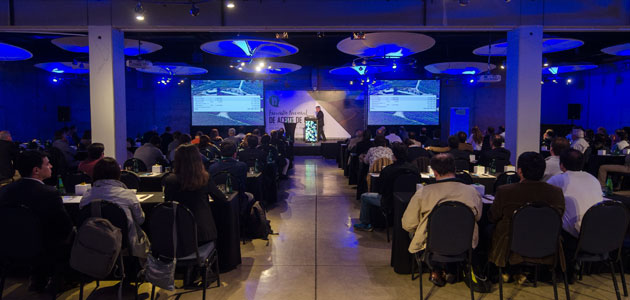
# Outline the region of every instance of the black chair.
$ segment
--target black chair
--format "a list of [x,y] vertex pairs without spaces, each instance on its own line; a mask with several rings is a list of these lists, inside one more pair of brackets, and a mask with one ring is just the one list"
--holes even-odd
[[[625,234],[628,224],[628,218],[625,207],[621,202],[613,201],[605,201],[591,207],[584,215],[583,217],[575,255],[575,260],[581,265],[579,277],[581,281],[584,262],[594,262],[607,261],[610,267],[613,283],[618,300],[621,299],[615,275],[615,268],[614,263],[617,262],[620,269],[620,274],[623,287],[624,297],[628,296],[624,273],[623,264],[621,257],[621,250]],[[616,252],[615,258],[611,257],[610,252]]]
[[52,166],[53,166],[52,171],[52,176],[44,181],[46,184],[56,186],[57,184],[57,179],[59,175],[65,174],[69,171],[69,167],[65,157],[62,151],[55,147],[51,147],[47,149],[49,160]]
[[[554,295],[554,299],[558,299],[555,270],[560,259],[558,254],[560,239],[560,232],[562,224],[561,215],[554,209],[544,203],[527,203],[515,211],[512,220],[512,224],[510,242],[510,254],[507,259],[513,253],[520,255],[524,259],[523,265],[528,265],[536,267],[535,276],[537,273],[537,264],[530,259],[538,259],[552,257],[554,261],[550,269],[552,276]],[[499,283],[500,299],[503,300],[503,268],[499,266]],[[566,270],[564,270],[564,279],[566,299],[570,299],[567,276]]]
[[494,192],[495,194],[496,192],[498,187],[502,185],[514,183],[516,183],[520,181],[520,177],[516,172],[512,171],[508,171],[499,175],[493,186]]
[[[133,275],[133,279],[135,282],[135,299],[138,299],[138,289],[140,285],[138,273],[133,271],[139,268],[139,264],[136,258],[129,255],[128,222],[127,216],[123,208],[113,202],[101,200],[101,217],[108,220],[113,225],[120,229],[123,238],[120,252],[121,258],[116,263],[118,268],[123,271],[121,273],[120,283],[121,285],[127,274]],[[78,219],[78,224],[83,224],[87,219],[91,217],[91,209],[92,203],[91,203],[81,208]],[[124,257],[128,257],[135,261],[133,270],[125,270]],[[80,283],[79,300],[83,299],[84,278],[81,278]],[[93,293],[99,286],[99,280],[97,280],[96,288],[91,292]],[[110,276],[116,277],[118,274],[111,274]],[[116,265],[113,269],[116,270]]]
[[473,180],[471,176],[468,172],[458,171],[456,171],[455,176],[458,179],[465,184],[469,185],[472,184],[473,184]]
[[433,262],[447,263],[460,262],[467,262],[467,268],[471,299],[474,299],[474,292],[472,288],[471,264],[472,260],[472,246],[473,234],[476,221],[473,213],[470,208],[461,202],[453,201],[445,201],[436,206],[429,215],[427,223],[427,241],[426,248],[421,255],[418,251],[415,256],[419,271],[419,275],[420,299],[423,300],[422,267],[423,261],[429,265]]
[[[0,249],[0,270],[1,274],[0,285],[0,300],[2,300],[3,290],[8,270],[14,267],[31,267],[44,252],[43,247],[43,238],[38,217],[27,206],[16,206],[12,207],[0,207],[0,240],[6,241]],[[51,292],[52,299],[56,299],[56,292]]]
[[457,172],[458,171],[470,171],[470,162],[467,160],[460,159],[456,159],[455,162]]
[[70,173],[62,176],[63,181],[66,192],[70,194],[74,194],[75,192],[75,185],[83,183],[92,183],[92,178],[88,175],[87,174],[80,171]]
[[132,171],[121,171],[120,181],[124,183],[128,189],[132,189],[139,190],[140,184],[140,178],[137,174]]
[[507,160],[501,159],[495,159],[494,162],[495,169],[495,173],[503,173],[505,169],[505,166],[509,165],[511,163]]
[[[149,222],[149,231],[151,234],[151,249],[153,256],[159,259],[169,261],[173,260],[173,222],[177,221],[177,245],[176,252],[177,266],[192,267],[202,267],[202,284],[203,290],[202,299],[205,300],[207,281],[207,267],[214,265],[214,271],[217,276],[217,288],[220,284],[218,256],[214,241],[199,246],[197,239],[197,225],[194,216],[190,210],[176,202],[166,202],[158,205],[153,209]],[[154,300],[155,288],[153,285],[150,299]],[[177,215],[175,221],[173,210],[176,205],[177,209]]]
[[412,161],[412,165],[413,163],[418,169],[421,173],[425,173],[428,172],[428,168],[430,164],[430,158],[425,156],[421,156]]
[[381,211],[385,219],[385,227],[388,244],[390,242],[389,223],[389,217],[393,211],[393,201],[399,201],[407,204],[416,191],[416,184],[420,183],[420,176],[411,170],[404,169],[397,175],[392,188],[392,202],[386,199],[387,195],[382,195],[381,200]]
[[164,168],[168,167],[170,166],[170,162],[165,158],[160,156],[160,157],[157,158],[155,163],[160,165]]
[[130,170],[137,173],[140,172],[147,172],[147,166],[145,165],[143,161],[137,158],[132,158],[127,160],[126,160],[123,165],[123,169],[126,170]]

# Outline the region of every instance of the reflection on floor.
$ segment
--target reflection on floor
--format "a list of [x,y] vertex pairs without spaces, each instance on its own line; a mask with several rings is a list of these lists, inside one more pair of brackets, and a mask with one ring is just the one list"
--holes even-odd
[[[269,246],[259,240],[242,245],[243,264],[235,270],[221,275],[222,287],[207,289],[207,299],[418,299],[418,281],[411,281],[409,275],[397,275],[389,265],[391,244],[386,243],[385,232],[353,232],[352,223],[357,221],[359,213],[359,203],[355,198],[356,190],[349,186],[345,177],[333,160],[324,160],[318,157],[297,157],[290,179],[281,182],[279,205],[268,213],[273,229],[280,234],[273,237]],[[571,299],[615,299],[612,282],[609,274],[584,276],[584,281],[571,285]],[[552,286],[542,283],[537,288],[510,284],[504,285],[506,298],[527,299],[553,299]],[[430,294],[429,299],[469,299],[469,290],[463,282],[441,288],[434,288],[424,274],[425,297]],[[23,280],[9,280],[5,286],[4,299],[47,299],[40,296],[26,292],[27,283]],[[201,291],[177,290],[173,292],[159,291],[159,299],[201,299]],[[105,282],[89,299],[115,299],[116,287],[110,287],[116,282]],[[141,285],[139,299],[149,299],[151,284]],[[78,299],[78,288],[63,293],[58,299]],[[498,299],[498,289],[491,294],[475,294],[475,299]],[[133,289],[124,292],[124,299],[133,299]],[[86,285],[87,295],[94,289],[95,284]],[[559,288],[560,299],[565,299],[561,284]]]

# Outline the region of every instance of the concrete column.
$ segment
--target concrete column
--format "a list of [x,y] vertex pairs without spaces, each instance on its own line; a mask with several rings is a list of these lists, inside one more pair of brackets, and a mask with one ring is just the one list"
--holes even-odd
[[542,26],[522,26],[508,32],[508,38],[506,84],[506,104],[505,108],[506,148],[511,151],[511,159],[514,164],[519,155],[528,151],[539,151],[541,110],[541,89],[542,67]]
[[88,26],[89,45],[90,91],[90,103],[92,138],[92,142],[99,142],[105,144],[105,156],[115,157],[121,165],[127,159],[126,140],[126,115],[125,80],[124,33],[105,24],[104,26]]

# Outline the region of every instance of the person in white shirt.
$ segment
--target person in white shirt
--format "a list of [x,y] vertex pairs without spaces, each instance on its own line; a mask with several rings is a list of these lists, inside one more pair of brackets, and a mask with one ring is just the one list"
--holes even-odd
[[616,130],[615,134],[617,138],[616,140],[619,141],[613,146],[612,151],[615,152],[620,152],[624,149],[630,146],[630,143],[628,143],[628,134],[622,129],[618,129],[620,130]]
[[551,155],[545,159],[546,165],[545,172],[542,180],[545,181],[549,180],[552,176],[563,173],[560,167],[560,154],[564,151],[570,148],[569,142],[566,138],[562,137],[558,137],[553,139],[550,145],[550,151]]
[[390,145],[396,142],[402,143],[402,140],[400,136],[398,136],[393,128],[391,128],[388,130],[389,134],[384,137],[388,140]]
[[572,130],[572,139],[573,141],[571,145],[571,148],[579,151],[583,154],[589,146],[588,142],[584,139],[584,131],[581,129],[577,128]]
[[377,160],[381,158],[386,157],[393,161],[394,156],[392,150],[386,146],[386,141],[385,137],[381,136],[376,136],[374,139],[374,147],[369,148],[369,149],[363,160],[364,163],[368,164],[371,169],[373,163]]
[[583,216],[590,207],[603,200],[603,198],[598,180],[590,174],[581,170],[584,163],[584,157],[582,153],[575,149],[570,149],[563,152],[560,156],[560,167],[564,173],[553,176],[546,182],[562,189],[565,201],[565,210],[562,217],[563,225],[563,247],[567,261],[567,270],[568,278],[571,279],[574,272],[574,265],[573,258],[577,244],[577,240]]

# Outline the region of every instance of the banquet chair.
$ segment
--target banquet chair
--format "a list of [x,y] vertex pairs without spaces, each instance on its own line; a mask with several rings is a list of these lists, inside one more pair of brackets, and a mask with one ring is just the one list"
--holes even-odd
[[[536,273],[540,259],[552,257],[554,262],[550,265],[554,295],[554,299],[558,299],[555,270],[559,262],[563,270],[566,299],[570,299],[567,276],[564,266],[564,262],[559,255],[560,233],[562,226],[561,216],[555,209],[544,203],[528,203],[515,210],[513,215],[510,239],[510,254],[506,257],[507,261],[511,255],[516,254],[520,255],[523,259],[522,265],[532,266],[536,267]],[[503,268],[499,266],[499,295],[501,300],[503,299]]]
[[130,170],[137,173],[140,172],[147,172],[147,167],[142,160],[141,160],[137,158],[130,158],[124,162],[123,167],[124,170]]
[[404,169],[396,176],[392,189],[391,201],[388,200],[388,195],[382,195],[381,200],[381,211],[385,219],[385,227],[388,244],[390,242],[389,223],[389,217],[393,212],[393,201],[399,201],[404,203],[408,203],[413,195],[416,191],[416,184],[420,183],[420,176],[411,170]]
[[495,194],[496,192],[498,187],[502,185],[514,183],[518,183],[520,181],[520,177],[516,172],[512,171],[508,171],[499,175],[493,186],[494,192]]
[[[37,217],[29,207],[22,205],[18,206],[6,206],[0,207],[0,240],[11,242],[4,243],[0,250],[0,271],[1,275],[0,284],[0,300],[3,298],[4,286],[7,275],[9,269],[16,267],[30,268],[44,254],[42,234],[39,221]],[[56,299],[56,291],[51,292],[52,299]]]
[[[215,241],[208,242],[202,245],[198,245],[197,236],[197,224],[193,214],[189,209],[175,201],[160,203],[152,211],[149,222],[149,228],[151,243],[151,252],[154,257],[163,261],[171,261],[174,259],[173,254],[175,252],[177,267],[202,267],[202,299],[206,300],[206,289],[208,284],[207,272],[209,267],[214,266],[213,272],[217,275],[216,286],[220,288],[219,264]],[[153,285],[150,299],[153,300],[155,292],[155,285]],[[173,238],[176,235],[176,249],[173,249]],[[176,222],[176,233],[173,233],[173,222]],[[176,217],[173,210],[176,206]]]
[[445,201],[436,206],[429,215],[427,223],[427,237],[426,248],[424,251],[415,253],[415,258],[419,272],[419,279],[420,299],[424,299],[422,278],[423,268],[423,263],[427,263],[430,266],[432,262],[447,263],[466,262],[466,268],[468,284],[470,288],[470,297],[474,300],[474,293],[472,285],[472,276],[470,276],[472,268],[472,246],[473,234],[476,221],[473,213],[470,208],[461,202],[453,201]]
[[455,176],[458,179],[465,184],[469,185],[472,184],[473,184],[473,180],[471,176],[468,172],[460,171],[456,171]]
[[[624,274],[623,263],[621,257],[621,250],[628,222],[628,218],[625,207],[621,202],[613,201],[603,201],[591,207],[584,215],[582,221],[575,254],[575,259],[580,265],[579,279],[582,280],[582,273],[584,262],[594,262],[607,261],[609,265],[617,299],[621,299],[615,275],[615,268],[614,263],[618,263],[624,295],[624,298],[628,296],[627,288]],[[616,253],[615,258],[611,257],[610,253]]]
[[86,173],[79,171],[63,175],[62,177],[65,189],[68,194],[74,194],[75,192],[75,185],[83,183],[92,183],[92,178],[88,175]]
[[140,178],[137,174],[132,171],[121,171],[120,181],[124,183],[128,189],[132,189],[139,190],[140,184]]
[[459,171],[469,171],[470,169],[470,164],[468,160],[458,159],[456,159],[455,162],[456,170]]
[[412,161],[412,165],[413,163],[418,169],[421,173],[424,173],[428,172],[428,168],[430,164],[430,159],[429,157],[421,156]]
[[[128,220],[124,209],[115,203],[101,199],[101,217],[108,220],[113,226],[117,227],[121,230],[122,240],[120,255],[121,257],[117,261],[115,266],[110,275],[111,277],[116,278],[120,276],[120,285],[126,278],[127,274],[131,275],[135,283],[135,299],[138,299],[138,289],[140,285],[140,277],[138,273],[141,268],[138,258],[130,255],[128,233]],[[82,224],[91,217],[91,208],[93,204],[91,203],[81,208],[78,219],[78,224]],[[81,276],[80,283],[79,300],[83,300],[83,292],[85,281],[84,282],[85,277]],[[98,288],[100,279],[96,279],[96,287],[92,292]],[[117,268],[122,271],[120,274],[116,274]],[[124,264],[125,258],[128,263]],[[128,267],[127,271],[124,267]]]

